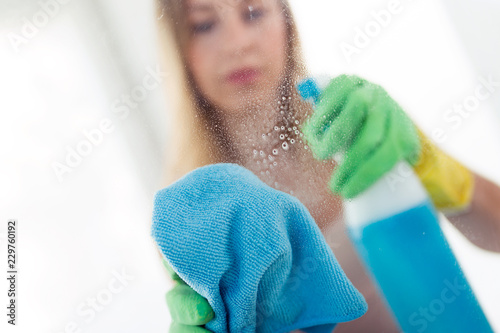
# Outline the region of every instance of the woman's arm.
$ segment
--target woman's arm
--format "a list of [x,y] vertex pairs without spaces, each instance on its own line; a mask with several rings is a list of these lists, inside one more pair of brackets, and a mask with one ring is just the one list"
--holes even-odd
[[474,244],[483,249],[494,252],[500,252],[500,187],[488,180],[474,173],[474,190],[472,200],[468,209],[459,215],[455,215],[447,216],[448,220],[465,236]]

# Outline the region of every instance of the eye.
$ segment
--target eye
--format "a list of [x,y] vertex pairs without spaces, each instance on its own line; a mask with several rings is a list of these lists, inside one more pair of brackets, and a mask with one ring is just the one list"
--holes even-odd
[[204,22],[192,25],[192,32],[196,34],[205,33],[206,33],[212,30],[215,24],[213,21],[206,21],[208,22]]
[[248,21],[254,21],[260,18],[264,15],[264,10],[255,8],[252,6],[248,6],[248,10],[245,13],[245,19]]

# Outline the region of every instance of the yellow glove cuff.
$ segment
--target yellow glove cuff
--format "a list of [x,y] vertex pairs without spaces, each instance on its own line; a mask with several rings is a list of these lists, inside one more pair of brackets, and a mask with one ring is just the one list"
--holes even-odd
[[426,189],[437,209],[449,212],[458,212],[466,209],[470,203],[473,195],[474,177],[471,171],[436,147],[418,128],[417,131],[420,139],[421,147],[419,158],[413,168]]

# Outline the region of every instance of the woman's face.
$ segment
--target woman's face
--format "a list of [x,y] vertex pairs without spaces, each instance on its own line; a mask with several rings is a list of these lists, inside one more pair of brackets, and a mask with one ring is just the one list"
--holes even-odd
[[187,0],[188,27],[191,35],[187,47],[187,59],[189,68],[201,93],[213,104],[227,112],[236,112],[247,109],[249,105],[257,105],[270,102],[276,95],[276,90],[284,72],[286,61],[286,29],[285,20],[279,0]]

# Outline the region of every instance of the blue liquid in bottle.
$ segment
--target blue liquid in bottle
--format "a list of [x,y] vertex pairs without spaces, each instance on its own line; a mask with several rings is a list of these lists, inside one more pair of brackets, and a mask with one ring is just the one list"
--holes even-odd
[[[442,231],[433,205],[418,178],[405,162],[399,162],[389,173],[406,170],[403,184],[395,187],[381,179],[357,197],[344,203],[344,211],[349,236],[360,257],[403,331],[407,333],[413,332],[422,333],[459,333],[464,332],[489,333],[493,331],[479,304]],[[299,83],[297,88],[303,99],[316,103],[322,90],[314,79],[306,79]]]
[[444,235],[440,227],[431,202],[427,200],[420,205],[388,218],[355,229],[348,227],[348,232],[360,256],[378,285],[404,332],[493,332]]

